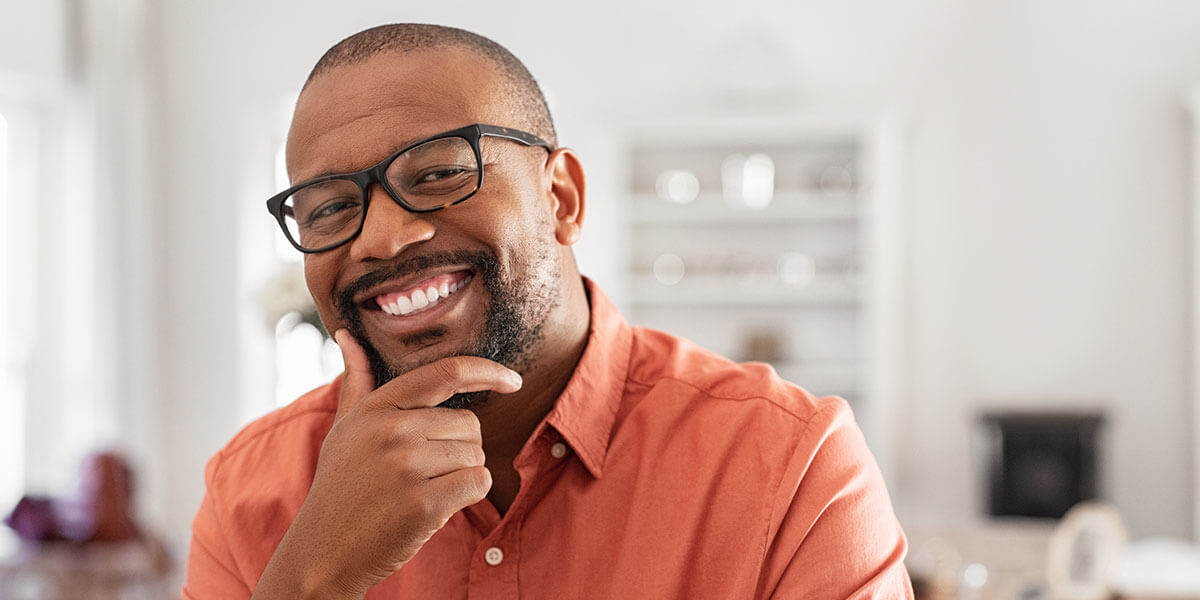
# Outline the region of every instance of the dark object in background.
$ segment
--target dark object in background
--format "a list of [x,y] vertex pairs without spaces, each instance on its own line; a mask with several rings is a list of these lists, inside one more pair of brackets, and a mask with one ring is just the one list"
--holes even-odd
[[123,457],[110,451],[88,455],[81,466],[78,492],[75,498],[59,499],[27,496],[21,499],[5,521],[23,540],[35,541],[118,542],[138,539],[140,534],[132,515],[133,484],[131,471]]
[[1099,438],[1098,432],[1105,419],[1098,413],[1009,413],[985,414],[982,419],[987,442],[986,462],[989,475],[988,514],[995,516],[1013,516],[1060,519],[1076,503],[1097,498]]
[[58,519],[55,511],[53,498],[27,496],[22,498],[4,521],[21,539],[32,541],[56,541],[66,539],[61,535]]

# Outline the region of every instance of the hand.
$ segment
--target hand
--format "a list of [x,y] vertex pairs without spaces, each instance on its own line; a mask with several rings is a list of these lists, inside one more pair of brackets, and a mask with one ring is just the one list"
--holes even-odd
[[303,505],[269,563],[255,591],[255,598],[304,596],[361,598],[367,590],[403,566],[456,512],[485,498],[493,482],[484,462],[479,420],[470,410],[436,407],[455,393],[489,390],[509,394],[521,388],[521,376],[499,364],[481,357],[448,357],[417,368],[377,388],[364,352],[344,329],[335,333],[346,364],[337,414],[320,452],[314,480]]

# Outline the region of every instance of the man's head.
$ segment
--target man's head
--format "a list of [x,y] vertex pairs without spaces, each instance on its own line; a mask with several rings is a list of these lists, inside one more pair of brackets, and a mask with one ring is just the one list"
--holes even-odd
[[[521,130],[546,140],[551,149],[499,137],[477,137],[483,173],[480,188],[464,202],[432,212],[412,212],[401,207],[378,182],[367,186],[366,216],[359,235],[344,245],[305,256],[306,280],[328,330],[347,328],[365,348],[378,383],[444,356],[463,354],[482,355],[525,373],[553,352],[567,320],[579,318],[579,300],[563,291],[580,284],[569,246],[577,240],[583,215],[583,174],[573,152],[557,147],[551,119],[538,86],[520,62],[495,43],[465,31],[429,25],[388,25],[361,32],[335,45],[317,63],[298,100],[287,147],[288,172],[294,185],[330,174],[358,172],[378,164],[416,142],[475,123]],[[437,182],[456,175],[473,182],[466,169],[412,160],[424,170],[413,170],[412,177]],[[409,203],[404,186],[393,183],[393,192]],[[455,404],[468,405],[479,398],[457,398]],[[397,161],[410,161],[407,151]]]
[[304,90],[318,76],[337,67],[361,63],[376,56],[390,52],[401,53],[450,48],[460,48],[492,62],[506,98],[511,103],[514,114],[520,122],[515,124],[557,146],[557,140],[552,118],[542,90],[524,64],[506,49],[492,40],[465,30],[429,24],[389,24],[371,28],[350,36],[332,47],[317,61],[304,85]]

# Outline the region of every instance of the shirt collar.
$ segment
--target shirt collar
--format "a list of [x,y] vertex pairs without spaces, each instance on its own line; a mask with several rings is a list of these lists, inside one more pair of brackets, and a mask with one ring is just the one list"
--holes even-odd
[[590,303],[590,320],[588,341],[580,360],[566,387],[546,419],[546,423],[554,427],[570,445],[593,477],[601,477],[613,425],[623,396],[631,352],[632,331],[610,299],[589,279],[583,278]]

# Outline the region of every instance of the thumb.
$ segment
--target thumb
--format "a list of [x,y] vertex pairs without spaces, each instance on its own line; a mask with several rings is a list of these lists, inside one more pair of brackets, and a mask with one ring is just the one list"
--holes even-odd
[[334,339],[341,349],[345,366],[339,402],[335,420],[351,410],[368,394],[375,389],[375,379],[364,351],[350,333],[344,329],[339,329],[334,334]]

